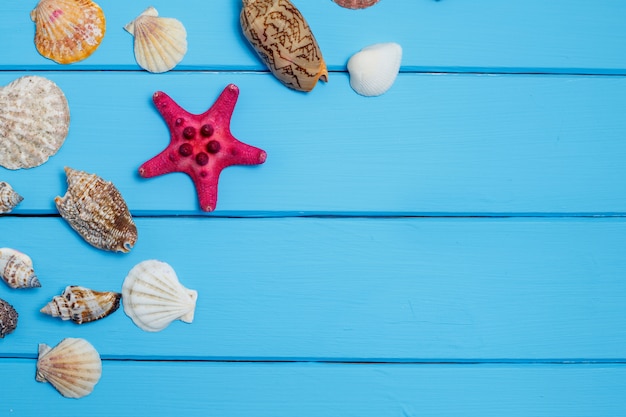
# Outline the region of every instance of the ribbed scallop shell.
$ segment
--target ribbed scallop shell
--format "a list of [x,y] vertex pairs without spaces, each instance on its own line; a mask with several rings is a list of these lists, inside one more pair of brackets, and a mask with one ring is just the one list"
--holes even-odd
[[81,286],[67,286],[60,296],[56,296],[39,311],[42,313],[61,318],[63,320],[71,320],[78,324],[94,321],[103,318],[116,311],[119,307],[121,295],[120,293],[104,291],[106,292],[95,291]]
[[4,213],[8,213],[22,201],[23,201],[23,197],[13,190],[13,188],[6,182],[0,181],[0,214]]
[[100,379],[102,372],[102,366],[100,356],[94,347],[84,339],[78,338],[65,338],[54,349],[45,344],[39,344],[39,355],[36,367],[36,381],[41,382],[50,382],[64,397],[73,398],[81,398],[91,393]]
[[332,0],[336,3],[342,7],[352,9],[363,9],[372,6],[380,0]]
[[96,175],[66,167],[65,169],[68,186],[66,194],[62,197],[57,196],[54,201],[60,214],[69,224],[76,231],[91,245],[104,250],[124,252],[129,252],[136,242],[137,236],[137,229],[126,204],[116,187],[110,182],[105,181]]
[[8,334],[14,331],[17,325],[18,319],[18,313],[7,301],[0,299],[0,338],[4,338]]
[[102,10],[99,5],[90,0],[41,0],[31,14],[31,18],[36,24],[35,44],[40,54],[60,64],[70,64],[84,59],[91,55],[99,46],[105,34],[105,18]]
[[185,288],[179,281],[175,272],[169,264],[156,260],[146,260],[133,267],[125,279],[122,289],[122,300],[125,312],[137,326],[146,331],[153,332],[163,330],[173,321],[178,319],[189,324],[193,321],[197,295],[197,291]]
[[40,282],[34,271],[31,258],[26,254],[10,248],[0,248],[0,274],[2,279],[12,288],[16,289],[41,287]]
[[309,26],[300,12],[289,0],[243,0],[243,7],[240,17],[240,22],[243,33],[254,49],[275,76],[285,85],[296,90],[308,92],[312,90],[319,79],[327,82],[328,72],[320,48]]
[[47,161],[49,157],[55,154],[63,144],[68,133],[70,117],[68,103],[62,91],[54,82],[39,76],[25,76],[15,80],[0,89],[0,139],[0,165],[9,169],[30,168],[38,166]]
[[352,56],[348,61],[347,68],[350,75],[350,85],[357,93],[366,96],[377,96],[383,94],[392,86],[396,79],[399,72],[402,55],[402,49],[400,45],[396,43],[380,43],[365,47],[360,51]]
[[162,73],[171,70],[182,60],[187,51],[186,29],[178,19],[158,17],[156,8],[149,7],[138,17],[123,28],[134,36],[134,52],[137,63],[144,69],[153,73]]

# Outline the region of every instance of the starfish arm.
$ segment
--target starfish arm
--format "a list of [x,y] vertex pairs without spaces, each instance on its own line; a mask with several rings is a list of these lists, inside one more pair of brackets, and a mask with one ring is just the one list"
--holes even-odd
[[228,128],[230,124],[230,122],[239,94],[239,88],[234,84],[229,84],[224,89],[210,109],[205,112],[203,116],[213,115],[218,123]]
[[168,147],[159,154],[155,156],[140,166],[139,173],[141,177],[148,178],[165,174],[175,172],[177,171],[176,165],[174,161],[173,162],[171,156],[171,152]]
[[218,187],[218,180],[219,174],[203,178],[199,178],[192,176],[195,186],[200,207],[204,212],[211,212],[216,208]]
[[166,123],[170,129],[174,128],[176,120],[182,116],[179,115],[184,114],[188,115],[189,113],[181,107],[169,96],[165,93],[161,91],[158,91],[153,94],[153,101],[157,109],[162,116]]
[[264,163],[267,158],[267,153],[261,149],[241,142],[234,138],[232,138],[231,148],[228,157],[225,162],[226,162],[225,166],[236,165],[255,165]]

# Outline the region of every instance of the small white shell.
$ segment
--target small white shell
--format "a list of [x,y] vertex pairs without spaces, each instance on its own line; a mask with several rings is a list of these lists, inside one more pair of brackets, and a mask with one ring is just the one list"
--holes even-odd
[[13,190],[13,188],[8,183],[0,181],[0,214],[4,213],[8,213],[23,200],[23,197]]
[[36,381],[41,382],[50,382],[64,397],[73,398],[80,398],[90,394],[101,377],[102,367],[100,356],[94,347],[84,339],[78,338],[65,338],[54,349],[45,344],[39,344],[39,355],[36,367]]
[[381,43],[368,46],[355,54],[348,61],[347,68],[350,75],[350,84],[354,91],[363,96],[378,96],[386,92],[393,84],[399,72],[402,55],[402,49],[400,45],[396,43]]
[[158,17],[158,11],[153,7],[149,7],[138,17],[123,28],[134,36],[134,52],[137,63],[144,69],[153,73],[162,73],[171,70],[182,60],[187,51],[187,36],[186,29],[178,19]]
[[137,326],[146,331],[153,332],[163,330],[173,321],[178,319],[189,324],[193,321],[197,295],[197,291],[185,288],[179,281],[175,272],[171,266],[166,263],[156,260],[146,260],[134,266],[128,274],[123,284],[122,291],[122,300],[125,312]]
[[0,276],[10,287],[15,289],[22,288],[28,288],[41,287],[40,282],[34,271],[31,258],[26,254],[10,248],[0,248]]

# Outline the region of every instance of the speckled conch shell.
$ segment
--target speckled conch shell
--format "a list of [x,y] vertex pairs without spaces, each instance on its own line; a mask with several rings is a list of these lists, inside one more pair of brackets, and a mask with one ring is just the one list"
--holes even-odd
[[0,299],[0,338],[4,338],[7,334],[12,333],[16,329],[18,320],[18,313],[7,301]]
[[125,30],[134,36],[134,52],[137,63],[144,69],[153,73],[162,73],[171,70],[182,60],[187,51],[187,36],[186,29],[178,19],[158,17],[158,11],[153,7],[149,7],[138,17],[125,26]]
[[399,72],[402,55],[402,49],[400,45],[396,43],[380,43],[365,47],[360,51],[352,56],[348,61],[347,68],[350,75],[350,85],[357,93],[366,96],[378,96],[386,92],[393,84]]
[[89,56],[98,48],[105,34],[105,18],[102,10],[99,5],[90,0],[41,0],[31,14],[31,19],[36,23],[35,45],[41,55],[61,64],[68,64],[83,60]]
[[81,338],[65,338],[54,349],[45,344],[39,344],[39,355],[36,367],[36,381],[41,382],[50,382],[65,398],[81,398],[91,393],[101,377],[102,371],[102,365],[100,357],[96,349],[87,341]]
[[197,291],[185,288],[179,281],[175,272],[169,264],[156,260],[146,260],[133,267],[125,279],[122,289],[122,300],[125,312],[137,326],[146,331],[155,332],[165,329],[171,322],[178,319],[189,324],[193,321],[197,295]]
[[13,190],[13,188],[6,182],[0,181],[0,214],[4,213],[8,213],[22,201],[23,201],[23,197]]
[[34,271],[31,258],[26,254],[10,248],[0,248],[0,274],[2,279],[12,288],[16,289],[41,287],[40,282]]
[[240,17],[240,21],[243,33],[254,49],[270,70],[284,85],[299,91],[311,92],[319,78],[327,82],[328,72],[320,48],[309,26],[300,12],[289,0],[243,0],[243,7]]
[[380,0],[332,0],[336,3],[342,7],[352,9],[363,9],[372,6]]
[[39,311],[42,313],[61,318],[63,320],[71,320],[78,324],[94,321],[105,317],[116,311],[119,307],[121,295],[120,293],[104,291],[106,292],[95,291],[81,286],[67,286],[60,296],[56,296]]
[[57,152],[64,142],[69,130],[69,121],[70,117],[68,103],[61,89],[53,82],[43,77],[37,76],[25,76],[15,80],[0,89],[0,164],[8,169],[31,168],[41,165]]
[[105,181],[96,175],[66,167],[65,170],[68,186],[66,194],[62,197],[57,196],[54,201],[60,214],[69,224],[76,231],[89,243],[98,248],[105,250],[123,252],[129,252],[136,242],[137,236],[137,229],[126,204],[116,187],[110,182]]

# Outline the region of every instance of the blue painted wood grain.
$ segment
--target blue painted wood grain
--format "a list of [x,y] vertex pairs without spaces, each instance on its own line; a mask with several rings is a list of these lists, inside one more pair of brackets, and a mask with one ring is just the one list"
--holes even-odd
[[[30,254],[43,287],[29,292],[0,287],[0,297],[11,301],[21,313],[20,327],[0,348],[0,355],[35,358],[37,343],[62,334],[68,337],[83,337],[98,344],[100,353],[106,358],[258,360],[396,361],[590,360],[619,361],[626,359],[626,284],[621,275],[626,266],[623,248],[626,243],[625,219],[313,219],[303,218],[253,219],[137,218],[139,237],[136,247],[127,255],[104,253],[87,245],[60,218],[4,218],[4,244]],[[120,291],[125,275],[137,262],[155,258],[172,264],[182,283],[200,293],[193,325],[177,322],[158,334],[142,332],[120,311],[103,320],[80,326],[43,315],[38,310],[67,285],[81,285],[100,290]]]
[[74,415],[110,416],[112,411],[121,415],[184,415],[190,417],[212,415],[235,417],[246,415],[279,417],[304,416],[361,417],[476,416],[551,417],[558,414],[576,417],[623,415],[626,411],[622,395],[626,385],[626,370],[623,365],[529,365],[522,368],[511,365],[370,365],[210,363],[127,362],[104,361],[103,376],[92,395],[76,401],[65,400],[49,386],[31,381],[35,371],[34,360],[0,360],[0,379],[11,378],[13,382],[0,390],[0,413],[16,417],[37,416],[46,404],[46,414],[52,417]]
[[[541,0],[519,1],[480,0],[465,2],[425,0],[383,1],[370,9],[355,11],[342,9],[330,0],[308,1],[294,1],[312,28],[331,71],[345,70],[348,57],[368,44],[393,41],[404,46],[403,71],[526,72],[624,74],[626,70],[626,59],[623,52],[626,47],[622,19],[626,12],[626,5],[618,0],[563,0],[547,2]],[[38,2],[37,0],[6,2],[0,7],[0,21],[4,27],[0,39],[0,67],[13,70],[50,69],[58,70],[111,69],[138,70],[132,52],[132,38],[122,27],[149,5],[156,7],[162,16],[179,18],[188,30],[189,52],[177,69],[204,69],[234,71],[265,70],[243,38],[239,26],[240,0],[177,3],[165,0],[131,4],[115,1],[99,1],[107,18],[107,32],[100,48],[87,60],[67,66],[59,65],[40,56],[33,46],[34,26],[28,15]]]
[[[14,291],[0,285],[0,298],[9,300],[20,312],[19,328],[0,342],[0,415],[79,415],[362,416],[617,416],[625,414],[625,307],[626,123],[622,113],[626,103],[626,3],[619,1],[477,1],[385,0],[365,11],[344,10],[331,1],[295,1],[314,30],[332,74],[307,95],[285,89],[264,68],[238,31],[239,0],[215,2],[151,2],[163,15],[182,19],[189,33],[189,53],[175,71],[157,76],[138,70],[132,55],[132,38],[121,27],[148,6],[100,0],[109,24],[103,45],[85,62],[62,66],[40,57],[33,45],[34,26],[28,15],[36,0],[0,4],[0,86],[29,73],[51,78],[67,93],[72,116],[70,134],[61,151],[42,167],[18,171],[0,170],[0,179],[10,182],[26,198],[13,214],[0,216],[0,247],[14,247],[31,255],[44,287],[31,291]],[[269,152],[265,165],[229,168],[222,174],[217,212],[200,213],[191,181],[181,173],[141,180],[136,168],[168,144],[168,132],[150,100],[154,91],[164,90],[191,112],[203,112],[229,82],[242,88],[231,126],[236,137]],[[79,326],[42,315],[38,310],[69,283],[118,292],[127,271],[139,261],[156,258],[172,264],[184,285],[200,291],[194,323],[176,322],[159,334],[142,333],[121,310],[102,321]],[[96,173],[118,186],[136,217],[140,239],[129,255],[106,253],[88,246],[57,215],[52,198],[65,192],[64,165]],[[86,337],[104,357],[104,376],[91,396],[73,402],[34,380],[37,343],[55,344],[65,337]],[[369,43],[400,42],[404,51],[401,73],[391,91],[378,98],[363,98],[351,91],[345,65],[350,55]]]
[[[350,89],[346,74],[337,75],[333,84],[319,86],[308,96],[284,88],[268,74],[182,73],[153,76],[143,73],[95,72],[44,73],[67,93],[72,117],[69,136],[58,154],[43,166],[25,171],[0,171],[3,179],[11,183],[26,198],[14,213],[37,214],[57,213],[52,199],[65,192],[64,165],[94,173],[117,184],[134,214],[200,214],[192,181],[182,173],[147,179],[139,178],[137,168],[169,143],[169,132],[150,99],[155,91],[163,90],[191,112],[204,112],[228,83],[236,83],[242,91],[230,125],[233,135],[268,152],[267,163],[255,167],[228,167],[221,176],[217,215],[361,214],[376,215],[527,213],[626,213],[626,182],[612,180],[626,177],[626,118],[616,117],[612,109],[626,108],[626,77],[430,75],[402,74],[390,92],[376,99],[360,97]],[[25,73],[0,73],[0,84],[5,84]]]

